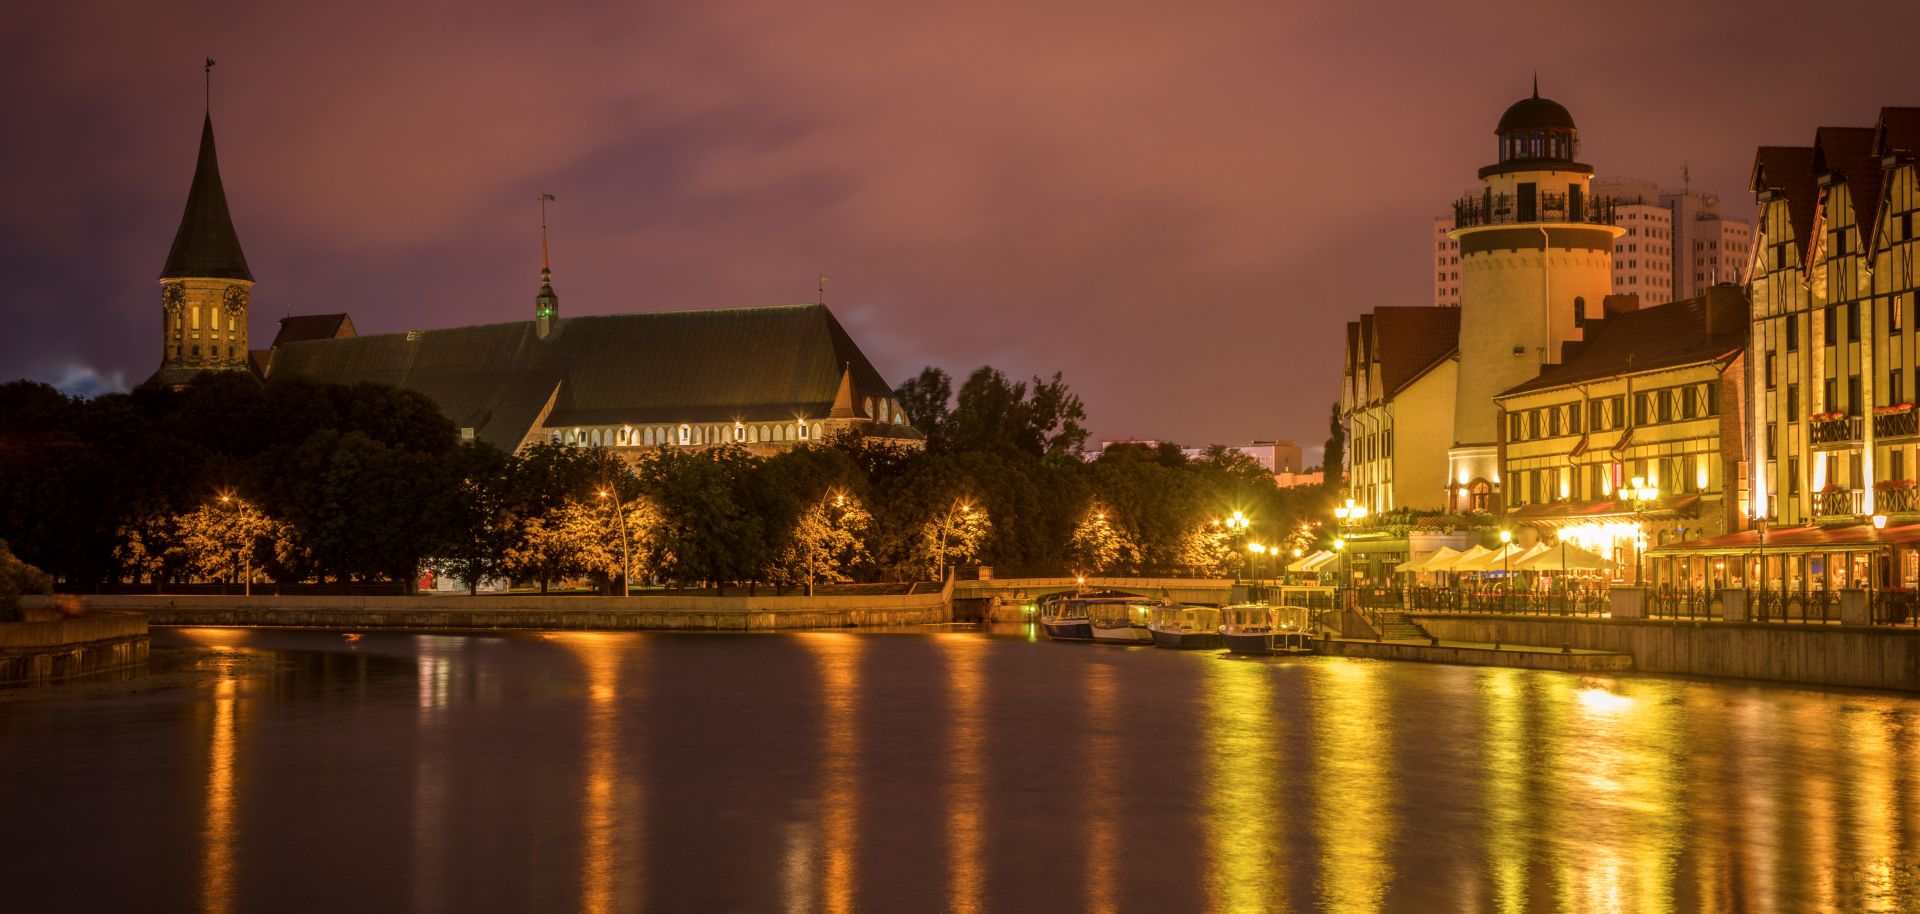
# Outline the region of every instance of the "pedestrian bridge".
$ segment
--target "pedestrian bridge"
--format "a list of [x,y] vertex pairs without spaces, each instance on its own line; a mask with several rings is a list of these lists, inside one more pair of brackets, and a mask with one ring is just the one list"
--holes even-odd
[[1165,600],[1181,603],[1224,604],[1232,602],[1236,585],[1228,579],[1089,577],[1058,577],[973,580],[957,580],[953,582],[953,599],[996,599],[1002,603],[1023,603],[1036,602],[1050,596],[1079,591],[1108,591],[1135,595],[1156,601]]

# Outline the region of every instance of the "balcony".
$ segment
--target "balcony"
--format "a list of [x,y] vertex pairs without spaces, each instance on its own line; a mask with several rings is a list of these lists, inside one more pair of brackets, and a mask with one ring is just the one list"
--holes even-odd
[[1891,484],[1880,484],[1875,486],[1875,511],[1879,514],[1904,514],[1920,512],[1920,497],[1915,496],[1918,491],[1909,480]]
[[1455,201],[1455,228],[1543,223],[1578,223],[1612,226],[1615,222],[1615,202],[1608,197],[1571,198],[1566,194],[1539,193],[1532,212],[1523,212],[1516,197],[1508,194],[1478,195],[1469,194]]
[[1862,421],[1860,417],[1829,413],[1810,417],[1809,422],[1810,443],[1814,446],[1837,445],[1860,441],[1862,434]]
[[1875,436],[1879,439],[1920,436],[1920,414],[1909,406],[1902,410],[1890,412],[1876,412],[1874,419]]
[[1855,517],[1861,515],[1863,504],[1863,494],[1862,490],[1831,486],[1814,495],[1813,512],[1815,516],[1824,518]]

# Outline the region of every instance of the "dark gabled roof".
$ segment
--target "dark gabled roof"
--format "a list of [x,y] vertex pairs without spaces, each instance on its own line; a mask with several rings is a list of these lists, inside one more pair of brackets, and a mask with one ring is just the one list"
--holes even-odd
[[892,396],[889,386],[823,304],[561,318],[545,341],[538,338],[532,321],[289,343],[275,357],[273,374],[340,382],[376,381],[416,390],[434,399],[450,419],[476,429],[478,437],[508,450],[519,446],[550,401],[549,426],[726,421],[775,421],[827,417],[845,370],[858,396]]
[[1457,349],[1459,338],[1460,308],[1421,306],[1417,307],[1380,307],[1373,311],[1374,344],[1379,355],[1382,396],[1396,396],[1405,386]]
[[280,319],[279,328],[270,348],[277,349],[289,343],[356,336],[356,332],[347,313],[291,316]]
[[1920,152],[1920,107],[1890,107],[1882,108],[1876,125],[1873,147],[1875,156],[1884,156],[1896,153],[1915,154]]
[[1813,169],[1814,151],[1812,147],[1760,146],[1757,151],[1750,189],[1754,192],[1773,191],[1780,193],[1785,199],[1801,263],[1805,267],[1818,192]]
[[1827,174],[1847,185],[1859,236],[1863,238],[1871,237],[1878,208],[1882,172],[1878,156],[1874,154],[1875,128],[1857,128],[1821,127],[1816,132],[1813,172],[1816,178]]
[[209,113],[204,121],[197,162],[182,218],[160,278],[169,279],[197,277],[253,280],[231,220],[218,167],[213,130]]
[[1643,309],[1617,313],[1597,322],[1588,323],[1588,340],[1559,365],[1546,366],[1537,377],[1499,394],[1499,398],[1626,374],[1673,368],[1732,357],[1743,351],[1748,341],[1749,317],[1747,294],[1736,285],[1711,286],[1706,295]]

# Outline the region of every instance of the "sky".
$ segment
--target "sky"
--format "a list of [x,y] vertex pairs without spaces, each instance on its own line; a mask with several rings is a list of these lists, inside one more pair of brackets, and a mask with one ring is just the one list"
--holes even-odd
[[1752,213],[1747,177],[1756,145],[1807,145],[1820,124],[1871,125],[1879,106],[1920,103],[1911,65],[1920,4],[1740,2],[1161,2],[546,2],[112,3],[68,0],[0,10],[0,94],[9,128],[0,161],[10,179],[0,201],[0,378],[35,377],[83,394],[139,383],[158,366],[160,301],[157,281],[191,178],[203,103],[202,58],[217,58],[211,99],[227,196],[254,276],[251,338],[264,346],[284,314],[348,311],[362,333],[530,319],[539,276],[539,194],[549,193],[555,283],[565,315],[810,302],[824,273],[829,306],[893,384],[932,364],[959,376],[985,364],[1017,377],[1061,373],[1085,401],[1093,438],[1156,437],[1194,445],[1286,437],[1317,446],[1337,395],[1344,323],[1373,306],[1431,304],[1432,222],[1494,157],[1493,125],[1538,70],[1542,93],[1571,109],[1596,172],[1679,184],[1682,165],[1731,212]]

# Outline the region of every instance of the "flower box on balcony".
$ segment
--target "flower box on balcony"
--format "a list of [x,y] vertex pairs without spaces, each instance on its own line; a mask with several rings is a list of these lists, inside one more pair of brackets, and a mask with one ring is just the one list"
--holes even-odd
[[1913,404],[1909,403],[1899,403],[1885,406],[1881,406],[1875,407],[1874,414],[1878,416],[1898,415],[1913,411]]
[[1884,480],[1874,483],[1875,491],[1896,491],[1914,488],[1915,481],[1910,479],[1897,479],[1895,480]]
[[1843,411],[1830,411],[1828,412],[1816,413],[1809,416],[1810,421],[1819,422],[1830,421],[1845,418],[1847,414]]

